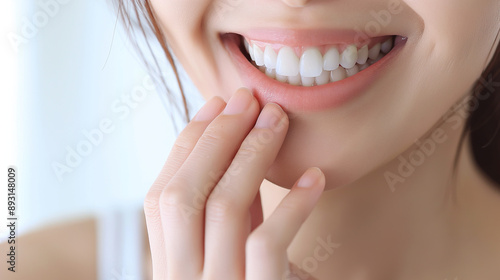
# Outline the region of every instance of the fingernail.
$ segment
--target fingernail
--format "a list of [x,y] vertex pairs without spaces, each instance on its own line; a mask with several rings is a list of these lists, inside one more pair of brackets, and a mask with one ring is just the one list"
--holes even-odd
[[283,119],[285,115],[281,108],[280,108],[275,104],[270,103],[266,104],[258,118],[255,127],[258,128],[270,128],[279,132],[283,126]]
[[223,101],[220,97],[215,96],[211,98],[210,98],[205,104],[197,113],[193,118],[192,121],[206,121],[214,119],[220,112],[221,108],[222,107],[224,102]]
[[323,175],[320,169],[316,167],[312,167],[307,170],[302,176],[299,180],[297,184],[297,187],[306,188],[308,188],[314,185],[319,180],[320,180]]
[[224,114],[227,115],[233,115],[240,114],[246,111],[250,105],[253,99],[253,97],[250,92],[246,89],[240,89],[231,97],[225,109],[224,110]]

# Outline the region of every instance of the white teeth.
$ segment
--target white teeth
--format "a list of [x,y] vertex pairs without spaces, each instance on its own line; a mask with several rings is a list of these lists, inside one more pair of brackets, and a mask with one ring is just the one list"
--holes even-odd
[[364,63],[366,64],[359,65],[359,71],[361,71],[369,67],[371,65],[368,63]]
[[250,57],[252,60],[252,61],[256,60],[254,59],[253,48],[252,46],[245,38],[244,42],[244,46],[247,52],[250,56]]
[[315,81],[315,78],[313,77],[306,77],[302,76],[301,78],[302,86],[313,86]]
[[258,46],[254,44],[253,46],[254,60],[256,64],[256,65],[261,66],[265,65],[264,64],[264,54],[262,50]]
[[382,44],[378,43],[372,47],[369,51],[369,53],[368,57],[373,60],[377,58],[380,52],[381,46],[381,45]]
[[279,52],[277,57],[276,72],[277,74],[287,76],[295,76],[299,74],[299,60],[292,48],[291,48],[287,46],[281,48]]
[[269,46],[266,46],[264,53],[264,62],[266,67],[270,69],[276,69],[277,55],[276,53],[272,47],[268,45]]
[[340,56],[339,51],[335,48],[330,48],[325,54],[323,60],[323,69],[329,71],[334,70],[338,68],[340,63]]
[[343,52],[340,59],[340,65],[346,69],[351,68],[355,65],[358,57],[357,50],[356,46],[352,45],[351,45],[347,47]]
[[316,84],[318,85],[322,85],[327,84],[330,80],[330,71],[323,71],[320,76],[316,77],[315,80]]
[[295,76],[292,76],[288,77],[288,83],[292,85],[299,86],[297,85],[301,85],[301,77],[299,74]]
[[361,65],[366,63],[366,62],[368,58],[368,47],[369,46],[365,45],[358,51],[358,54],[357,63]]
[[302,77],[317,77],[322,74],[323,66],[323,58],[321,52],[316,48],[310,48],[305,51],[302,55],[300,61],[300,73]]
[[255,62],[255,59],[253,51],[253,47],[251,46],[249,46],[249,51],[248,49],[251,58],[253,62],[254,60]]
[[347,77],[350,77],[358,73],[359,72],[359,68],[358,65],[353,66],[352,68],[346,69]]
[[393,47],[393,43],[392,38],[390,39],[386,40],[388,41],[383,42],[381,46],[381,50],[382,52],[387,54],[392,48]]
[[287,76],[280,75],[276,73],[276,80],[280,81],[281,82],[285,82],[283,83],[287,82],[288,79]]
[[271,69],[266,67],[265,74],[269,77],[274,79],[276,77],[276,73],[274,69]]
[[263,48],[260,47],[250,41],[244,40],[244,46],[255,66],[263,73],[267,76],[280,82],[287,83],[294,86],[318,86],[327,84],[330,82],[336,82],[352,76],[374,64],[392,50],[394,43],[392,38],[380,43],[378,43],[369,49],[367,45],[363,46],[358,50],[355,45],[350,45],[346,46],[345,50],[340,54],[337,47],[330,47],[323,56],[319,47],[311,47],[306,49],[299,58],[293,48],[284,45],[276,52],[272,44],[259,43]]
[[347,76],[346,72],[344,68],[343,68],[340,67],[335,70],[331,71],[330,80],[330,81],[335,82],[345,79]]

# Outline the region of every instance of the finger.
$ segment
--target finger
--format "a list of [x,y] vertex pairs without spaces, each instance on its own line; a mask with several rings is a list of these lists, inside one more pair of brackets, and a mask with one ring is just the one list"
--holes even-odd
[[159,201],[160,195],[163,189],[191,152],[199,138],[208,125],[222,110],[225,106],[225,102],[219,97],[214,97],[208,101],[200,110],[193,119],[180,134],[169,154],[168,158],[159,175],[146,195],[144,202],[144,209],[152,257],[153,271],[153,275],[155,279],[165,279],[165,265],[166,261],[165,254],[165,245],[163,236],[159,206]]
[[263,211],[260,192],[257,192],[257,194],[255,198],[250,207],[249,214],[250,215],[249,219],[250,227],[248,232],[251,232],[260,225],[263,221]]
[[[269,168],[275,159],[285,138],[288,126],[288,118],[281,108],[275,104],[267,104],[260,115],[255,126],[242,143],[231,164],[209,197],[207,203],[205,217],[205,265],[208,269],[208,278],[216,278],[226,274],[235,279],[242,279],[244,275],[244,247],[249,231],[247,218],[250,207]],[[235,263],[228,267],[227,263]]]
[[204,219],[204,210],[207,197],[220,179],[220,174],[226,170],[244,138],[253,126],[259,110],[258,102],[247,89],[237,91],[231,99],[221,115],[220,115],[208,126],[188,157],[163,191],[160,197],[160,205],[165,243],[167,249],[167,271],[185,270],[191,268],[193,262],[200,265],[200,272],[203,265]]
[[321,194],[324,189],[325,183],[325,177],[319,168],[309,168],[301,177],[267,220],[253,232],[249,237],[246,244],[246,279],[251,280],[260,280],[283,279],[283,277],[290,274],[289,262],[286,251],[298,231],[313,209]]

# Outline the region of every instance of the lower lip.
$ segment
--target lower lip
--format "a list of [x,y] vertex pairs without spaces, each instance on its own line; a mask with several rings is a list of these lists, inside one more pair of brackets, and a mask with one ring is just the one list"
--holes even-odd
[[233,60],[237,63],[239,71],[245,85],[253,91],[256,98],[262,106],[270,102],[279,104],[288,112],[304,112],[321,111],[339,106],[349,101],[358,96],[368,88],[386,68],[403,47],[406,41],[403,41],[398,44],[386,55],[380,60],[359,73],[340,81],[312,87],[294,86],[269,78],[250,63],[240,50],[240,37],[235,34],[225,34],[222,39]]

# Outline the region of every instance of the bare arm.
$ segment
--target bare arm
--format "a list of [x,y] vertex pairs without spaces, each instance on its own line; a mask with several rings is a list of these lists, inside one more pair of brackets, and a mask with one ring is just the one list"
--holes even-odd
[[16,272],[12,272],[7,269],[9,265],[6,262],[6,256],[11,245],[5,242],[0,244],[0,252],[3,260],[0,269],[0,279],[24,280],[37,279],[96,279],[96,238],[95,229],[96,225],[95,220],[91,218],[87,218],[69,223],[55,225],[34,231],[23,236],[19,236],[16,240],[16,263],[15,268]]

